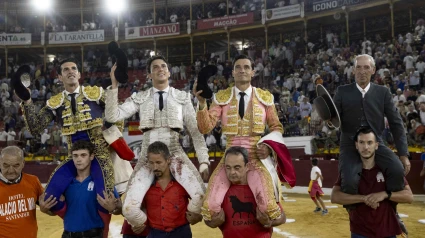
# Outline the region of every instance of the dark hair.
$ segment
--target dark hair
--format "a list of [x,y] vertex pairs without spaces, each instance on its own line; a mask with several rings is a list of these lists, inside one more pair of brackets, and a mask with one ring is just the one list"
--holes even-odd
[[78,69],[78,63],[75,59],[71,58],[67,58],[69,59],[66,59],[60,62],[57,68],[57,73],[60,75],[62,75],[62,70],[61,66],[66,63],[75,63],[77,67],[77,71]]
[[359,128],[356,133],[354,137],[354,141],[357,142],[358,140],[359,133],[360,134],[366,134],[373,133],[375,137],[375,141],[377,141],[377,137],[375,133],[372,129],[371,127],[367,126],[363,126]]
[[79,140],[73,143],[71,148],[71,152],[79,150],[88,150],[90,155],[92,155],[94,152],[95,148],[94,144],[93,144],[89,141],[83,140]]
[[155,154],[159,154],[163,155],[163,156],[165,160],[168,160],[171,156],[170,152],[166,144],[162,142],[158,141],[155,142],[149,145],[147,150],[147,154],[151,153]]
[[237,155],[241,155],[243,156],[244,164],[246,165],[248,162],[248,152],[246,148],[238,146],[234,146],[232,147],[231,147],[226,150],[224,158],[226,158],[228,154]]
[[252,70],[253,70],[255,66],[254,63],[253,59],[246,55],[240,54],[242,55],[239,55],[236,57],[235,58],[232,63],[233,63],[233,68],[235,64],[238,60],[243,59],[247,59],[251,62],[251,66]]
[[164,57],[159,55],[155,55],[148,59],[147,64],[147,72],[150,73],[151,73],[151,69],[150,68],[151,64],[154,60],[158,60],[159,59],[164,61],[167,65],[168,68],[168,63]]
[[317,158],[313,158],[311,161],[312,165],[317,166],[318,164],[318,159]]

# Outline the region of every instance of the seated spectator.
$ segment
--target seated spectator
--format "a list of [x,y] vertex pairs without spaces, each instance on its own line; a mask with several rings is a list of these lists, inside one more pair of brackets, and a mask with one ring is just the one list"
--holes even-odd
[[173,12],[170,17],[170,21],[171,23],[175,23],[178,22],[178,17],[176,13],[174,12]]

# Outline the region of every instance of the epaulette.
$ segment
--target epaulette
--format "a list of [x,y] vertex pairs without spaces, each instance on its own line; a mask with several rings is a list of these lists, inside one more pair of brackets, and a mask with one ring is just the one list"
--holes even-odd
[[134,92],[131,96],[131,98],[135,103],[140,104],[144,103],[149,97],[151,93],[151,90],[153,89],[148,89],[150,90],[146,90],[141,92],[136,92],[138,93]]
[[229,103],[233,96],[233,87],[230,87],[224,90],[220,90],[215,94],[214,95],[213,99],[216,104],[221,105],[226,105]]
[[260,102],[267,106],[271,106],[274,105],[274,98],[272,94],[268,91],[260,89],[261,88],[255,88],[254,86],[254,91],[256,96]]
[[179,104],[184,104],[189,101],[190,101],[190,96],[187,92],[179,90],[174,88],[170,88],[171,93],[176,102],[181,103]]
[[61,92],[56,95],[52,96],[51,98],[47,100],[46,105],[48,108],[52,109],[56,109],[60,107],[63,103],[64,99],[64,92]]
[[99,101],[101,98],[103,94],[103,89],[102,87],[92,86],[82,86],[82,92],[86,99],[87,99],[90,101]]

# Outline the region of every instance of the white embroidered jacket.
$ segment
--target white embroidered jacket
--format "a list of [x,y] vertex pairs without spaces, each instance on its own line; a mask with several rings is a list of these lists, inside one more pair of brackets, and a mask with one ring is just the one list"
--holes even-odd
[[140,121],[139,130],[159,128],[163,127],[183,129],[184,124],[191,135],[197,155],[199,163],[205,163],[209,165],[209,156],[204,137],[199,131],[197,125],[196,114],[190,99],[190,94],[170,87],[167,99],[165,111],[160,118],[155,118],[155,107],[153,97],[153,90],[152,88],[148,90],[132,94],[122,105],[118,105],[118,89],[107,89],[105,95],[105,120],[111,123],[128,118],[139,112]]

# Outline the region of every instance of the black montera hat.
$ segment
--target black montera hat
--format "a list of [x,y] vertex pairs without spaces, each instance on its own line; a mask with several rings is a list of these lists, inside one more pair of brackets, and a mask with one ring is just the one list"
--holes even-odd
[[316,86],[316,90],[317,96],[314,100],[313,102],[316,107],[316,109],[321,119],[325,121],[329,121],[328,125],[337,129],[339,128],[341,123],[340,121],[340,117],[337,109],[330,95],[323,85],[319,84],[317,85]]
[[30,99],[30,93],[27,88],[28,87],[30,86],[31,82],[31,78],[30,74],[31,70],[30,66],[26,65],[22,65],[17,71],[14,76],[12,80],[12,85],[17,95],[21,100],[25,101]]
[[204,91],[199,95],[202,96],[204,98],[209,99],[214,95],[208,85],[208,80],[209,78],[217,73],[217,67],[214,65],[207,65],[206,67],[202,68],[198,74],[197,81],[197,86],[196,91],[200,91],[200,90]]
[[118,47],[118,46],[117,42],[113,41],[108,44],[108,49],[109,53],[112,58],[112,62],[114,65],[116,61],[117,67],[114,74],[118,82],[122,83],[126,83],[128,80],[128,76],[127,72],[128,68],[128,60],[126,55],[124,51]]

